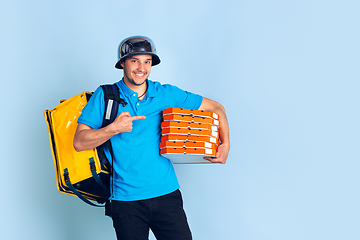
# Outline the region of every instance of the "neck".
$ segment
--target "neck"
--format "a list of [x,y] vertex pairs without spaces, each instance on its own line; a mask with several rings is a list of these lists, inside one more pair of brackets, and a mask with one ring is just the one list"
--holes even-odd
[[138,93],[138,96],[142,95],[147,89],[147,83],[146,79],[141,85],[130,84],[132,83],[128,81],[124,78],[123,80],[126,86],[130,88],[133,91]]

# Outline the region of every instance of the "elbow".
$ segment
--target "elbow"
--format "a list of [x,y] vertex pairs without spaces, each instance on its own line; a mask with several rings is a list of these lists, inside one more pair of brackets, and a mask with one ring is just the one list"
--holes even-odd
[[82,149],[78,146],[79,145],[74,142],[73,146],[76,152],[80,152],[81,150]]
[[212,109],[211,110],[216,113],[221,115],[222,114],[226,114],[225,109],[223,105],[217,102],[215,102]]
[[91,128],[84,124],[79,123],[79,124],[77,127],[76,131],[74,135],[73,142],[73,146],[75,150],[75,151],[79,152],[84,151],[89,149],[86,145],[86,135],[85,130],[87,129],[91,129]]
[[218,104],[218,108],[220,111],[225,113],[225,109],[223,105],[219,103]]
[[203,97],[203,101],[200,107],[199,106],[199,110],[210,111],[214,112],[218,114],[225,114],[225,109],[223,105],[218,102],[215,101],[207,98],[205,97]]
[[83,149],[82,145],[81,147],[81,143],[80,141],[75,138],[77,137],[75,137],[73,142],[73,146],[76,152],[84,151],[86,149]]

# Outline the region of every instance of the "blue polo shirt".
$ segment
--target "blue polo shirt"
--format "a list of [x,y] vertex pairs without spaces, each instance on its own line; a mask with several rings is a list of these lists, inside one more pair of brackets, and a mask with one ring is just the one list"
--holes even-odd
[[[133,121],[133,128],[131,132],[118,134],[112,137],[111,141],[115,157],[113,165],[114,174],[112,195],[109,199],[123,201],[132,201],[152,198],[164,195],[172,192],[179,188],[179,186],[172,163],[167,159],[163,157],[159,154],[159,146],[161,135],[162,110],[166,108],[173,107],[192,109],[198,109],[202,102],[202,96],[184,91],[175,86],[147,80],[148,86],[147,92],[143,100],[139,101],[137,93],[128,88],[122,80],[116,83],[119,88],[120,95],[128,104],[124,107],[120,104],[118,114],[122,112],[129,112],[131,116],[136,116],[143,115],[147,118]],[[101,128],[105,108],[104,95],[101,86],[94,93],[83,110],[77,122],[85,124],[95,129]],[[109,160],[111,158],[109,151],[105,151]]]

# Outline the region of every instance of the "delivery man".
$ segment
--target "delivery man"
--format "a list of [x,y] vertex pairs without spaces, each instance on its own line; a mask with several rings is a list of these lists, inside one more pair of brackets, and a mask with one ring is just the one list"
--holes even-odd
[[[148,239],[150,228],[158,240],[188,240],[192,239],[191,233],[183,207],[183,203],[179,185],[172,163],[167,159],[159,154],[159,146],[161,135],[162,110],[171,107],[211,111],[218,114],[221,125],[219,131],[221,141],[215,158],[206,158],[211,162],[225,164],[230,147],[228,124],[224,107],[220,104],[214,101],[196,94],[182,90],[175,86],[154,81],[148,79],[152,67],[161,63],[153,41],[147,37],[135,36],[124,39],[119,45],[118,60],[115,67],[123,70],[123,79],[116,83],[119,90],[120,96],[128,104],[119,107],[118,115],[114,122],[105,127],[101,128],[103,118],[105,110],[104,94],[100,86],[93,94],[78,120],[78,126],[74,140],[74,146],[77,151],[92,149],[111,139],[114,157],[110,200],[111,204],[110,211],[117,237],[123,240]],[[111,159],[110,153],[106,150],[107,158]]]

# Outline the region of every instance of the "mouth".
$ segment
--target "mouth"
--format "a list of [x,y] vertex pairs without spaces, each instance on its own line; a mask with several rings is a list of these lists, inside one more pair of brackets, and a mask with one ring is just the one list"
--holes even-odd
[[140,78],[145,76],[145,73],[134,73],[137,77],[141,77]]

